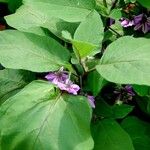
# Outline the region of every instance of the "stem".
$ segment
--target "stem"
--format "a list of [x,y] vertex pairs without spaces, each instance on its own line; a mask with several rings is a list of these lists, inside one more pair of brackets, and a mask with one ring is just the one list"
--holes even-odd
[[79,77],[80,81],[80,88],[82,91],[82,76]]
[[90,72],[96,70],[95,66],[94,68],[88,70],[87,72]]
[[109,29],[115,33],[120,37],[123,36],[121,35],[116,31],[110,27],[108,27]]
[[[78,50],[74,45],[75,50],[76,48],[75,54],[78,59],[80,65],[81,65],[84,72],[83,75],[86,71],[83,64],[81,59],[80,54],[78,51]],[[76,53],[77,53],[77,54],[76,55]]]

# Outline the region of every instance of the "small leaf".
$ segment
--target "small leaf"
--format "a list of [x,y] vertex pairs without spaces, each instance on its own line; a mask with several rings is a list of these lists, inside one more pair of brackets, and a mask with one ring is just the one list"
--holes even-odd
[[0,62],[3,66],[7,68],[18,69],[23,69],[32,71],[37,72],[46,72],[56,70],[63,66],[67,68],[71,65],[68,63],[70,56],[69,52],[62,46],[50,37],[42,36],[37,35],[30,33],[21,32],[13,30],[6,30],[8,31],[4,31],[0,32],[0,38],[1,36],[0,43]]
[[150,45],[150,39],[140,38],[135,38],[127,36],[125,37],[120,38],[108,46],[103,56],[99,65],[97,65],[97,70],[106,80],[117,83],[124,84],[129,84],[146,85],[150,85],[150,76],[149,78],[150,70],[150,53],[149,49]]
[[0,150],[13,150],[11,149],[19,150],[21,149],[26,150],[32,149],[41,150],[41,149],[48,150],[59,150],[57,149],[65,150],[69,149],[73,150],[91,150],[93,147],[93,142],[92,138],[90,134],[90,122],[92,113],[90,107],[86,98],[81,96],[74,96],[60,93],[55,91],[54,87],[48,82],[40,81],[34,81],[28,85],[22,90],[17,94],[2,104],[0,111]]
[[94,125],[93,126],[93,135],[95,143],[95,145],[94,150],[134,150],[132,143],[132,142],[129,136],[120,126],[117,122],[111,119],[103,119],[105,120],[101,120],[98,124]]
[[114,19],[119,20],[122,16],[121,9],[113,9],[110,14],[109,17]]

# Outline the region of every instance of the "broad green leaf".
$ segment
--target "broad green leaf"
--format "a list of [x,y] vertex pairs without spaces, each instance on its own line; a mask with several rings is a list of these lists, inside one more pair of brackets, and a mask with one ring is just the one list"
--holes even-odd
[[5,100],[10,96],[17,92],[18,92],[18,90],[22,88],[30,82],[35,79],[35,77],[33,73],[27,71],[19,70],[7,69],[3,69],[5,70],[0,70],[0,103],[1,103]]
[[150,8],[150,1],[148,0],[137,0],[141,5],[147,8]]
[[94,150],[134,150],[132,143],[132,142],[129,136],[120,126],[117,122],[111,119],[103,119],[105,120],[101,120],[98,124],[94,125],[93,126],[93,134],[95,145]]
[[104,118],[108,118],[119,119],[126,117],[133,109],[135,107],[125,104],[120,105],[116,104],[112,105],[112,106],[108,104],[103,100],[99,99],[101,100],[97,101],[96,106],[97,106],[95,110],[95,113],[99,116]]
[[5,17],[6,20],[9,25],[13,27],[22,31],[23,29],[27,29],[32,27],[39,26],[45,27],[52,31],[53,33],[58,34],[59,37],[62,30],[62,27],[71,33],[74,28],[75,26],[76,28],[76,24],[70,22],[80,22],[93,10],[95,6],[95,2],[92,0],[85,1],[81,0],[54,0],[36,0],[38,1],[32,0],[25,0],[23,5],[18,9],[16,13]]
[[22,0],[25,2],[23,3],[28,3],[29,4],[33,2],[39,2],[52,4],[56,5],[65,6],[75,7],[89,9],[93,9],[95,6],[95,1],[91,0],[86,1],[84,0],[56,0],[58,1],[54,0]]
[[33,14],[37,11],[38,13],[42,18],[39,20],[45,19],[49,20],[54,17],[55,18],[63,19],[64,20],[68,22],[79,22],[83,20],[90,12],[90,9],[89,9],[85,7],[80,5],[80,2],[78,6],[78,1],[76,0],[76,3],[71,3],[67,0],[67,2],[63,1],[65,2],[62,1],[62,3],[58,3],[60,0],[56,2],[56,1],[52,0],[54,1],[45,2],[41,1],[35,2],[30,1],[26,3],[25,4],[26,8],[29,7]]
[[101,51],[100,50],[100,49],[103,38],[103,30],[104,30],[102,21],[101,20],[100,15],[95,11],[93,11],[87,16],[85,20],[83,20],[77,29],[75,33],[73,41],[72,40],[73,45],[79,56],[78,57],[82,58],[88,56],[93,55]]
[[46,150],[65,150],[69,149],[74,150],[91,150],[93,147],[93,142],[92,138],[90,134],[90,129],[91,109],[86,98],[81,96],[74,96],[60,93],[55,91],[54,87],[49,82],[41,81],[34,81],[27,86],[17,94],[8,100],[1,106],[0,111],[0,149],[3,150],[39,150],[43,149]]
[[150,49],[149,51],[150,45],[150,39],[140,38],[135,38],[127,36],[120,38],[108,46],[103,56],[99,65],[97,65],[97,70],[106,80],[117,83],[126,84],[149,85],[150,85],[150,75],[149,77],[150,71]]
[[30,10],[30,8],[23,5],[22,7],[18,9],[16,13],[5,17],[7,24],[8,24],[12,27],[17,29],[21,31],[25,31],[25,32],[35,27],[41,27],[39,26],[49,29],[52,33],[61,38],[61,32],[64,30],[66,30],[72,34],[74,34],[75,31],[78,25],[78,23],[70,23],[57,18],[49,18],[45,20],[45,17],[42,17],[37,10],[33,16],[32,10]]
[[127,131],[131,138],[133,142],[133,144],[135,148],[135,150],[149,150],[150,148],[150,124],[139,119],[135,117],[129,117],[125,119],[124,119],[122,123],[122,127]]
[[88,90],[92,92],[94,96],[98,96],[97,95],[101,90],[108,82],[102,77],[101,76],[97,71],[93,71],[89,73],[87,77],[87,84],[86,82]]
[[70,66],[68,62],[70,55],[68,51],[62,46],[50,37],[36,35],[31,33],[26,33],[13,30],[7,30],[9,31],[4,31],[0,32],[0,62],[3,66],[7,68],[18,69],[23,69],[38,72],[46,72],[59,69],[61,66],[68,67]]

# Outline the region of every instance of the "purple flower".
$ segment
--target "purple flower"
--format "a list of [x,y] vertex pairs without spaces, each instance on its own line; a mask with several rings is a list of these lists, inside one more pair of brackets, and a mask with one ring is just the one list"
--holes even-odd
[[87,97],[90,104],[92,108],[95,108],[95,101],[94,96],[92,96],[88,95]]
[[127,93],[131,96],[135,96],[135,92],[134,94],[133,89],[131,85],[126,85],[124,88]]
[[150,17],[148,17],[144,14],[140,14],[140,15],[134,17],[134,23],[135,25],[134,30],[142,30],[143,33],[146,33],[150,31]]
[[59,87],[61,91],[62,90],[67,91],[67,92],[72,94],[77,95],[77,93],[80,89],[80,87],[76,84],[75,84],[71,81],[69,76],[68,73],[67,74],[64,70],[63,72],[63,68],[64,67],[60,68],[60,70],[56,72],[51,72],[47,75],[44,77],[51,82]]
[[56,85],[60,83],[58,82],[65,82],[68,78],[69,77],[68,74],[64,73],[62,68],[57,72],[50,72],[49,74],[45,76],[45,78],[54,84],[56,84]]
[[80,88],[77,84],[73,84],[73,82],[72,82],[68,79],[63,83],[60,82],[56,85],[62,90],[67,91],[67,92],[72,94],[77,95],[77,93],[80,89]]
[[129,27],[134,25],[134,21],[132,20],[130,20],[126,18],[121,18],[120,21],[122,26],[126,28],[127,27]]

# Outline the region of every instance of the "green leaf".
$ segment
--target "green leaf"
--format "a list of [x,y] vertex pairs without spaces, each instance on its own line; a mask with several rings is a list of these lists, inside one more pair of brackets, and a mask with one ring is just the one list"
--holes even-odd
[[19,8],[22,4],[22,0],[8,0],[8,5],[9,9],[11,12],[15,12],[17,8]]
[[97,71],[93,71],[89,73],[87,77],[87,83],[86,84],[88,85],[86,85],[88,89],[88,90],[92,92],[94,96],[98,96],[97,95],[101,90],[108,82],[102,77],[101,76]]
[[100,49],[103,38],[103,30],[104,30],[102,21],[101,20],[100,15],[95,11],[93,11],[87,16],[85,20],[81,22],[81,23],[77,29],[75,33],[73,41],[72,40],[73,45],[77,52],[76,52],[79,56],[81,58],[88,56],[93,55],[101,51],[100,50]]
[[142,85],[144,86],[138,85],[134,85],[132,86],[133,88],[139,96],[150,96],[150,87],[148,86],[146,86]]
[[135,148],[135,150],[149,150],[150,148],[150,124],[146,122],[142,121],[135,117],[129,117],[125,119],[124,119],[122,123],[122,127],[127,131],[133,141],[133,144]]
[[45,36],[49,36],[49,34],[44,30],[48,30],[40,27],[31,27],[33,28],[25,29],[24,28],[23,32],[33,33],[38,35]]
[[122,16],[121,9],[113,9],[110,14],[109,17],[114,19],[119,20]]
[[42,81],[34,81],[27,86],[16,95],[12,97],[8,100],[1,106],[0,113],[0,149],[3,150],[21,150],[28,150],[32,149],[41,150],[41,149],[48,150],[65,150],[69,149],[80,150],[91,150],[93,147],[93,142],[92,138],[90,134],[90,122],[92,113],[90,107],[86,98],[81,96],[74,96],[60,93],[55,91],[54,87],[48,82]]
[[18,69],[23,69],[38,72],[46,72],[59,69],[62,66],[66,67],[70,67],[70,64],[68,63],[70,56],[69,52],[62,46],[50,37],[36,35],[31,33],[26,33],[13,30],[7,30],[9,31],[4,31],[0,32],[0,38],[1,36],[0,43],[0,62],[3,66],[7,68]]
[[149,115],[150,115],[150,96],[145,96],[143,97],[137,97],[136,100],[141,110]]
[[0,2],[8,3],[8,0],[0,0]]
[[93,134],[95,143],[95,147],[94,150],[134,150],[131,139],[130,138],[128,134],[122,129],[118,123],[111,119],[103,119],[105,120],[101,120],[98,124],[94,125],[93,126]]
[[146,85],[150,85],[150,76],[149,78],[150,70],[150,53],[149,49],[150,45],[150,39],[140,38],[135,38],[127,36],[125,37],[120,38],[108,46],[101,60],[100,64],[96,67],[98,72],[107,80],[113,82],[123,84],[129,84]]
[[147,8],[150,8],[150,1],[148,0],[137,0],[141,5]]
[[3,69],[5,70],[0,70],[0,103],[1,103],[5,100],[11,96],[26,85],[31,81],[35,79],[35,77],[33,73],[27,71],[19,70],[7,69]]
[[[74,51],[76,55],[77,58],[81,58],[81,59],[86,57],[87,56],[91,56],[97,53],[98,53],[98,51],[95,45],[92,45],[92,44],[80,41],[77,41],[73,40],[72,43],[74,47]],[[100,53],[100,50],[99,51]]]
[[120,119],[125,117],[132,111],[134,107],[126,104],[119,105],[117,104],[112,105],[112,106],[108,104],[103,100],[99,99],[101,100],[97,101],[96,106],[97,106],[95,110],[95,112],[98,116],[106,118]]
[[8,25],[12,27],[17,29],[21,31],[34,27],[40,27],[48,28],[52,33],[61,38],[62,38],[61,33],[64,30],[66,30],[73,35],[78,25],[78,22],[82,21],[94,8],[96,3],[92,0],[85,1],[81,0],[72,0],[74,1],[66,0],[56,0],[58,1],[52,0],[24,0],[24,5],[23,5],[18,9],[16,13],[5,17]]
[[[38,2],[34,2],[28,1],[30,2],[25,3],[25,6],[30,8],[30,11],[31,9],[33,14],[36,11],[38,11],[38,15],[39,14],[43,17],[45,17],[45,19],[50,20],[48,19],[55,17],[53,18],[58,18],[64,20],[68,22],[79,22],[83,20],[90,12],[90,9],[85,7],[84,6],[84,5],[81,6],[79,1],[77,0],[74,3],[68,1],[70,0],[64,1],[61,0],[62,3],[59,3],[60,0],[56,2],[57,1],[51,0],[53,1],[45,2],[42,1]],[[93,10],[93,5],[92,8]],[[79,6],[78,4],[79,2]]]

